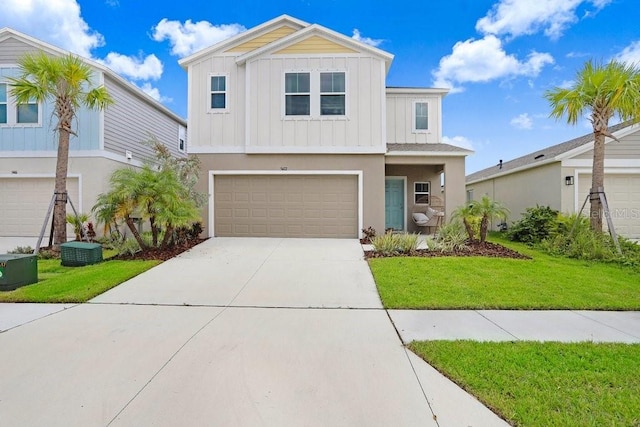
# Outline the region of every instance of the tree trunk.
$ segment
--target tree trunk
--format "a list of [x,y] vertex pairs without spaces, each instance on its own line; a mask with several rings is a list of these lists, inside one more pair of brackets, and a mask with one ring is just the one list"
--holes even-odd
[[488,230],[489,221],[488,216],[484,215],[482,216],[480,227],[480,242],[483,243],[486,241],[486,238]]
[[55,185],[54,189],[56,196],[53,213],[53,223],[54,233],[53,250],[59,252],[61,244],[67,241],[66,213],[67,193],[67,179],[70,131],[61,127],[59,130],[59,136],[56,169]]
[[464,225],[470,241],[472,242],[474,239],[474,232],[472,227],[468,220],[465,218],[463,218],[463,223]]
[[170,242],[171,237],[172,239],[174,228],[169,224],[168,223],[161,245],[162,248],[166,248]]
[[601,188],[604,192],[604,179],[605,137],[608,127],[608,119],[606,114],[594,114],[592,116],[594,131],[593,166],[592,171],[592,178],[590,204],[590,226],[593,231],[602,232],[602,228],[603,210],[600,198],[597,193]]
[[130,217],[125,218],[125,222],[132,233],[134,237],[138,243],[141,249],[144,250],[148,249],[147,245],[144,242],[135,226],[134,220]]

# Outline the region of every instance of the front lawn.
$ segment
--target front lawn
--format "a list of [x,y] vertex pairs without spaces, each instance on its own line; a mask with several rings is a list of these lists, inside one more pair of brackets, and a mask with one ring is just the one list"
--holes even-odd
[[38,283],[22,287],[12,291],[0,292],[0,302],[68,303],[79,303],[84,302],[151,268],[161,262],[157,261],[133,261],[111,260],[96,264],[80,267],[61,267],[59,258],[49,260],[38,260]]
[[411,343],[409,348],[512,424],[519,426],[640,426],[640,377],[638,373],[638,362],[640,358],[640,344],[553,343],[521,342],[428,341]]
[[370,259],[369,264],[385,307],[391,309],[565,309],[608,310],[640,310],[640,272],[636,269],[608,263],[582,261],[549,255],[521,244],[511,242],[506,245],[533,258],[528,260],[480,257],[403,257]]

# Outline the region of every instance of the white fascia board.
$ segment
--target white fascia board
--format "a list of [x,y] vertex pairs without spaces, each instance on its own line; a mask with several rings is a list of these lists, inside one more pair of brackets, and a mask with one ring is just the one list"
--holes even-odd
[[[139,160],[127,159],[125,155],[121,155],[105,150],[88,150],[84,151],[69,151],[69,158],[103,158],[138,167],[140,167],[145,163]],[[57,158],[57,151],[2,151],[0,154],[0,158],[24,158],[28,159],[35,158]]]
[[190,64],[203,57],[231,47],[231,46],[240,44],[252,38],[261,36],[261,33],[267,33],[272,27],[289,24],[292,27],[305,28],[311,24],[308,23],[285,14],[268,21],[230,38],[198,51],[186,57],[179,60],[178,63],[183,69]]
[[453,151],[449,152],[445,151],[404,151],[406,152],[399,151],[387,152],[385,156],[394,157],[404,157],[402,156],[411,157],[444,157],[442,156],[451,157],[462,157],[470,155],[475,152],[470,150],[463,152]]
[[358,146],[356,147],[344,146],[269,146],[246,146],[244,151],[248,154],[385,154],[386,150],[384,147],[368,147]]
[[192,146],[188,150],[189,154],[232,154],[245,153],[245,146]]
[[444,96],[449,93],[450,89],[436,88],[432,88],[394,87],[386,87],[386,94],[391,95],[397,94],[398,95],[415,95],[419,96],[428,95],[439,95]]

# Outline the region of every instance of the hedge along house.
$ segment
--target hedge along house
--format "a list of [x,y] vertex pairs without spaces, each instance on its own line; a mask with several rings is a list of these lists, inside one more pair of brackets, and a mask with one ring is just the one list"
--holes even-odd
[[[555,145],[468,175],[466,179],[467,199],[478,199],[485,194],[496,200],[503,202],[511,211],[510,221],[519,220],[525,209],[537,205],[548,206],[565,213],[575,213],[580,210],[590,190],[594,139],[592,133]],[[614,226],[618,234],[631,239],[640,239],[640,124],[620,123],[608,129],[620,142],[607,138],[605,142],[605,173],[604,188]],[[588,202],[583,214],[589,215]]]
[[188,95],[190,152],[201,158],[203,171],[198,188],[210,195],[206,211],[206,233],[210,236],[267,236],[357,238],[362,228],[373,226],[379,233],[386,228],[414,230],[410,215],[415,206],[423,210],[435,201],[448,213],[464,201],[464,160],[470,151],[441,143],[441,100],[447,91],[442,89],[385,88],[385,79],[392,61],[392,55],[316,24],[312,24],[284,15],[180,60],[180,64],[188,73]]
[[[24,54],[40,51],[53,56],[69,55],[68,52],[8,28],[2,28],[0,32],[0,207],[0,236],[32,237],[39,235],[53,193],[57,151],[57,134],[53,133],[56,118],[52,117],[53,107],[52,103],[17,105],[11,95],[8,77],[18,77],[18,61]],[[99,63],[83,58],[93,69],[96,85],[103,84],[116,102],[103,111],[77,110],[76,135],[71,137],[67,186],[72,203],[79,212],[88,212],[95,203],[97,195],[109,190],[109,178],[113,170],[125,166],[140,167],[143,160],[153,157],[153,150],[142,143],[152,134],[176,156],[186,156],[186,121],[173,113],[139,89]],[[67,235],[74,236],[70,227]]]

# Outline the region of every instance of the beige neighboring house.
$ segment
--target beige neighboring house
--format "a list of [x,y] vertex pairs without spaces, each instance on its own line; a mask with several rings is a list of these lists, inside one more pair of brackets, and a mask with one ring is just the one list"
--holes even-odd
[[[17,105],[10,92],[9,77],[18,77],[18,61],[24,54],[40,51],[53,56],[69,55],[68,52],[11,29],[3,27],[0,31],[0,237],[33,237],[39,235],[53,194],[57,149],[57,136],[54,132],[55,120],[52,102]],[[186,156],[186,121],[166,108],[139,89],[99,63],[83,58],[93,69],[95,83],[104,85],[116,102],[104,111],[94,111],[80,107],[74,124],[77,137],[71,137],[67,186],[72,203],[79,212],[89,213],[96,201],[97,195],[109,190],[109,178],[113,170],[126,166],[140,167],[143,160],[153,156],[152,149],[140,143],[153,134],[176,156]],[[67,235],[74,236],[71,227]],[[73,212],[68,205],[68,213]]]
[[190,151],[203,161],[199,190],[210,194],[205,214],[207,236],[265,236],[355,238],[361,236],[361,229],[371,226],[381,233],[385,228],[415,231],[411,213],[434,205],[448,213],[464,201],[464,175],[465,157],[470,151],[442,143],[441,102],[447,91],[443,89],[413,88],[386,88],[385,81],[393,55],[316,24],[312,24],[284,15],[180,60],[180,64],[188,73],[188,111]]
[[[467,200],[478,199],[485,194],[505,204],[511,211],[510,222],[520,219],[526,208],[538,205],[551,207],[565,213],[579,212],[590,190],[594,137],[591,133],[578,138],[534,152],[516,159],[467,175]],[[608,129],[620,142],[607,138],[605,142],[605,175],[604,186],[614,226],[618,234],[633,239],[640,239],[640,124],[621,123]],[[589,215],[589,203],[586,204],[584,214]]]

